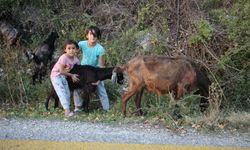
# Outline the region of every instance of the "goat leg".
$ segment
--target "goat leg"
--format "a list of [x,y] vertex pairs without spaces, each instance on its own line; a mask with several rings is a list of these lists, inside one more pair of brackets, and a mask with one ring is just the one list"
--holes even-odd
[[49,111],[49,107],[48,109],[49,105],[49,101],[51,97],[52,96],[48,95],[44,104],[45,106],[46,111]]
[[49,111],[49,102],[52,96],[53,97],[52,93],[53,94],[52,91],[53,90],[54,90],[53,86],[52,88],[48,94],[46,100],[44,104],[45,104],[45,107],[46,111]]
[[54,97],[55,102],[54,103],[54,109],[58,108],[59,106],[59,98],[56,94],[56,97]]
[[38,73],[39,72],[35,71],[32,76],[32,82],[34,86],[35,84],[37,76],[38,78]]
[[85,92],[84,91],[83,98],[83,103],[82,107],[86,113],[89,113],[89,100],[90,98],[89,93]]
[[51,88],[46,99],[45,103],[45,107],[48,112],[49,110],[49,102],[52,97],[55,101],[54,104],[54,109],[57,108],[58,108],[59,104],[59,97],[58,97],[56,92],[53,87],[52,85]]
[[184,85],[183,85],[179,83],[178,82],[177,86],[175,94],[177,94],[175,96],[175,100],[179,100],[186,92],[186,89],[184,87]]
[[129,88],[129,90],[123,95],[122,100],[122,112],[124,116],[125,118],[126,116],[126,108],[128,100],[139,91],[135,89],[139,89],[136,87],[134,88]]
[[137,110],[137,115],[142,116],[143,114],[143,112],[141,108],[141,100],[144,89],[142,88],[136,95],[135,102]]

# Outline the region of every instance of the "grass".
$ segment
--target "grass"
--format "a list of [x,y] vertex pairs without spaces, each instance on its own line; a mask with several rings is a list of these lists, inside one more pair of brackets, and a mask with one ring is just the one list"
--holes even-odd
[[[233,130],[245,132],[249,130],[250,124],[250,117],[248,89],[244,79],[238,78],[234,81],[235,75],[230,72],[223,74],[215,63],[212,66],[211,72],[219,72],[215,79],[221,79],[227,94],[228,100],[223,101],[227,106],[221,107],[221,101],[224,97],[219,88],[213,87],[210,96],[210,108],[202,114],[199,110],[199,104],[198,97],[191,94],[184,97],[178,102],[174,101],[171,94],[159,97],[152,94],[145,93],[142,102],[142,109],[146,115],[142,116],[137,116],[131,113],[135,111],[135,106],[133,100],[130,100],[127,109],[129,115],[125,119],[121,113],[121,97],[117,86],[106,84],[106,88],[108,92],[111,101],[111,109],[108,113],[103,111],[98,101],[91,102],[94,106],[89,114],[83,112],[78,115],[74,120],[90,122],[99,122],[111,124],[121,124],[139,123],[147,125],[168,128],[179,132],[184,127],[191,127],[198,130],[209,131],[216,131]],[[8,50],[4,47],[4,43],[0,41],[0,49],[1,53],[0,58],[0,73],[0,117],[7,117],[42,118],[44,119],[59,120],[64,120],[62,109],[51,109],[48,113],[45,109],[43,105],[47,90],[50,84],[49,78],[41,84],[34,86],[30,84],[30,72],[27,70],[32,68],[32,64],[29,64],[22,59],[23,51],[18,47],[14,47]],[[113,37],[119,37],[109,41],[105,34],[102,41],[107,49],[111,64],[112,65],[124,64],[127,60],[136,55],[143,54],[152,54],[156,55],[169,54],[173,50],[164,46],[166,40],[156,39],[157,42],[151,51],[147,52],[137,46],[135,41],[139,40],[137,36],[142,32],[135,27],[129,30],[125,30]],[[91,16],[86,16],[79,22],[79,16],[75,14],[76,18],[69,17],[71,20],[61,19],[61,16],[53,16],[51,22],[60,32],[60,38],[57,42],[57,52],[61,52],[60,45],[62,40],[69,37],[74,37],[74,39],[80,39],[80,34],[74,29],[83,29],[91,23],[97,24],[101,23],[93,21]],[[243,62],[241,58],[247,57],[239,54],[228,57],[225,61],[223,56],[219,61],[225,63],[230,60],[229,64],[240,61]],[[44,37],[38,34],[43,32],[38,30],[37,34],[32,34],[32,43],[28,47],[35,48]],[[162,32],[156,34],[171,39],[171,30],[166,21],[166,33],[162,34]],[[237,107],[243,105],[241,112],[233,110],[233,107]],[[46,25],[37,23],[37,28],[45,29]],[[166,20],[160,19],[164,22],[155,22],[163,27]],[[197,51],[197,57],[202,58],[204,54]],[[223,41],[215,44],[220,46],[227,45]],[[237,45],[238,37],[233,37],[232,41],[237,41],[233,45]],[[145,29],[145,33],[156,29],[150,28]],[[71,25],[72,22],[75,27],[71,30],[67,30]],[[191,53],[198,47],[189,48]],[[248,96],[248,100],[244,100],[246,95]],[[68,31],[65,34],[61,31]],[[44,11],[49,11],[47,7]],[[64,10],[66,15],[68,10]],[[139,22],[134,25],[142,24]],[[42,17],[39,20],[43,21]],[[236,60],[232,57],[235,56]],[[227,51],[230,53],[230,49]]]
[[[229,110],[228,107],[220,108],[222,96],[222,94],[218,92],[219,90],[215,88],[211,88],[210,95],[210,106],[206,112],[202,113],[199,108],[199,96],[191,94],[185,96],[178,101],[175,101],[172,94],[157,97],[153,94],[145,92],[142,98],[142,109],[145,115],[141,116],[137,116],[135,112],[136,108],[133,99],[128,102],[127,109],[128,115],[125,119],[121,112],[121,104],[122,87],[106,82],[105,84],[110,100],[111,109],[107,112],[103,111],[99,100],[96,95],[92,95],[90,106],[90,113],[80,112],[73,120],[96,123],[117,124],[140,124],[158,128],[167,128],[179,133],[183,132],[183,128],[193,128],[202,131],[222,131],[226,130],[233,131],[240,131],[245,132],[249,130],[250,124],[250,115],[249,111],[234,112],[233,110]],[[0,117],[6,117],[37,118],[53,120],[64,120],[64,117],[62,108],[53,109],[53,99],[50,103],[50,111],[47,112],[43,104],[50,84],[49,80],[45,80],[42,84],[38,84],[34,86],[29,84],[25,85],[27,101],[23,100],[22,103],[19,101],[1,101]]]
[[[138,116],[130,113],[135,111],[135,108],[133,100],[129,101],[127,108],[128,117],[124,118],[121,112],[121,99],[119,98],[111,101],[111,107],[110,111],[106,112],[102,110],[100,103],[97,99],[91,101],[90,107],[92,107],[89,113],[82,112],[78,113],[76,117],[70,120],[75,121],[79,121],[95,123],[101,123],[117,125],[122,124],[140,124],[150,126],[156,128],[167,128],[173,131],[178,133],[182,133],[184,128],[192,128],[198,131],[208,132],[215,131],[231,131],[248,132],[250,125],[250,112],[228,112],[218,109],[218,107],[214,108],[209,108],[206,113],[201,113],[198,109],[196,100],[197,96],[191,95],[187,95],[181,100],[177,102],[171,100],[171,95],[169,96],[156,97],[152,94],[145,93],[142,102],[142,108],[145,113],[143,116]],[[8,118],[16,117],[21,118],[35,118],[53,120],[64,120],[63,112],[62,108],[54,109],[51,102],[50,111],[45,110],[43,102],[37,103],[31,103],[25,107],[21,106],[17,106],[11,107],[6,105],[2,105],[2,109],[0,111],[0,116]]]

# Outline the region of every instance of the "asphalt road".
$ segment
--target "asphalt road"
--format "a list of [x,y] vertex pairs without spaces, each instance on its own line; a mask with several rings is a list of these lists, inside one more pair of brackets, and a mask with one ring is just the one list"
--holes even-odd
[[91,142],[121,144],[143,144],[166,145],[193,146],[227,147],[242,148],[250,149],[250,133],[241,133],[233,134],[229,133],[211,134],[203,134],[196,131],[192,129],[187,129],[185,133],[181,134],[177,134],[167,129],[163,128],[153,128],[138,124],[130,125],[111,125],[96,123],[91,123],[75,121],[58,121],[30,119],[12,119],[0,118],[0,140],[36,140],[49,141],[72,142]]

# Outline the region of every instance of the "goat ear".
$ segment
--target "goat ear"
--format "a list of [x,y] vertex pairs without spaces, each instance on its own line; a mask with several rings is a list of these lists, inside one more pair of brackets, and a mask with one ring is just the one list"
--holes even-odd
[[58,31],[54,28],[52,28],[51,32],[56,32]]
[[122,72],[121,71],[121,68],[119,67],[114,67],[113,72],[118,73]]
[[123,65],[125,66],[119,67],[121,71],[122,72],[126,71],[127,67],[127,65]]
[[57,30],[54,28],[53,28],[50,33],[51,34],[52,34],[56,37],[58,38],[59,36]]

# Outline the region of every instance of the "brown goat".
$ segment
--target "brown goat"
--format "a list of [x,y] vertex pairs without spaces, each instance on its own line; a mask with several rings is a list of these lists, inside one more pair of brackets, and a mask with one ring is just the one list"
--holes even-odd
[[[140,56],[132,59],[128,63],[124,68],[127,72],[128,76],[128,91],[123,95],[122,100],[122,111],[124,116],[126,116],[126,106],[129,99],[134,95],[136,95],[135,101],[138,111],[139,115],[142,115],[141,104],[141,97],[145,88],[150,92],[156,93],[157,95],[161,95],[165,94],[169,92],[175,92],[175,99],[178,99],[186,93],[191,92],[195,87],[199,87],[202,96],[208,96],[208,87],[210,82],[206,75],[199,71],[193,63],[187,59],[183,58],[178,58],[159,56]],[[203,79],[197,79],[201,77]],[[205,102],[205,100],[202,101]]]

